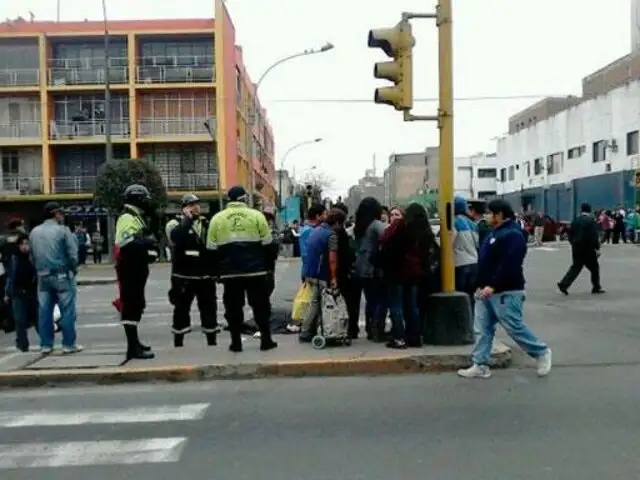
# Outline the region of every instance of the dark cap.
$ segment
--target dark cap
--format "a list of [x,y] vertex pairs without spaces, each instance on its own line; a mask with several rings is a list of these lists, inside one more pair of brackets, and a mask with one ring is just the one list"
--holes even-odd
[[50,217],[54,215],[54,214],[62,211],[62,207],[59,203],[54,201],[50,201],[45,204],[44,208],[44,212],[46,216]]
[[243,186],[239,185],[237,185],[232,187],[228,190],[227,195],[230,201],[234,202],[237,201],[241,201],[245,199],[247,195],[247,193]]

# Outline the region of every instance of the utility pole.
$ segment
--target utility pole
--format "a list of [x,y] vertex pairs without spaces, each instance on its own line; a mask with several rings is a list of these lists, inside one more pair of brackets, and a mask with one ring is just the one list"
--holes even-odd
[[104,118],[105,148],[105,160],[107,164],[113,162],[113,149],[111,131],[112,122],[111,113],[111,99],[110,76],[110,56],[109,52],[110,44],[106,0],[102,0],[103,17],[104,25],[104,74],[105,78],[104,83]]

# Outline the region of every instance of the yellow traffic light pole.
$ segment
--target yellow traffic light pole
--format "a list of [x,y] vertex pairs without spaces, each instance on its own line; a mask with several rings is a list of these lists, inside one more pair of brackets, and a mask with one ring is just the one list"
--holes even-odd
[[452,0],[440,0],[435,14],[423,14],[403,13],[403,19],[420,18],[428,18],[436,20],[439,35],[439,106],[437,116],[422,116],[412,115],[409,110],[404,110],[404,121],[437,121],[439,130],[439,214],[442,224],[440,232],[441,260],[441,280],[443,292],[455,292],[455,272],[452,239],[452,234],[454,215],[454,181],[453,176],[454,172],[453,93],[453,46],[452,23]]

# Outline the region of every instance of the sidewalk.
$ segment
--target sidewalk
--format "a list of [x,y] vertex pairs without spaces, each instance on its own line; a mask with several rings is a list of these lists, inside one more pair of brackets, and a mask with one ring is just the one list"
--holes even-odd
[[[62,355],[59,351],[46,357],[37,352],[7,354],[0,358],[0,388],[50,386],[55,385],[108,384],[146,382],[175,382],[275,377],[377,375],[390,374],[439,372],[450,372],[469,365],[470,346],[456,347],[439,347],[429,346],[419,349],[391,350],[380,344],[373,344],[363,339],[355,341],[351,347],[335,347],[316,351],[308,344],[299,344],[295,335],[275,336],[280,348],[269,352],[260,352],[258,339],[244,338],[245,351],[239,355],[228,351],[228,333],[221,334],[218,347],[205,347],[202,336],[195,333],[187,338],[186,347],[179,349],[155,346],[156,358],[152,360],[124,362],[124,339],[122,350],[88,350],[75,355]],[[497,342],[493,354],[494,368],[507,368],[511,362],[511,350],[504,344]]]
[[97,265],[86,265],[79,268],[76,280],[78,286],[103,285],[114,284],[116,283],[116,273],[115,275],[114,265],[101,264]]

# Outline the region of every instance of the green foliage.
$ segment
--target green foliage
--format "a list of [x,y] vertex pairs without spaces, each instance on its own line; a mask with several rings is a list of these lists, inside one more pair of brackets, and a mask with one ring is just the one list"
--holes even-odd
[[128,185],[137,184],[146,186],[151,193],[153,210],[165,209],[167,202],[167,192],[159,172],[153,164],[145,160],[119,160],[112,163],[104,164],[98,173],[94,195],[94,203],[107,208],[115,214],[123,208],[123,193]]

